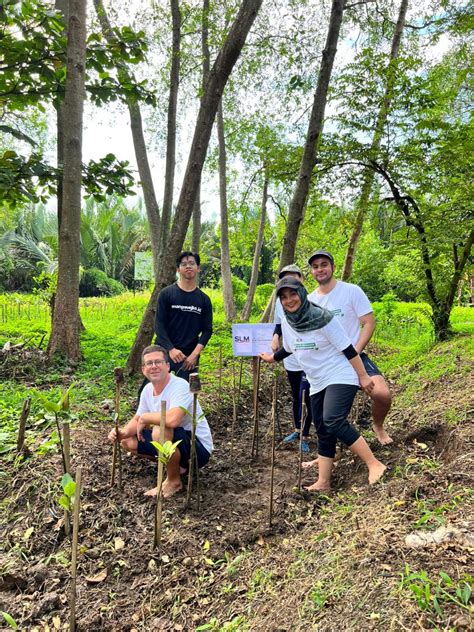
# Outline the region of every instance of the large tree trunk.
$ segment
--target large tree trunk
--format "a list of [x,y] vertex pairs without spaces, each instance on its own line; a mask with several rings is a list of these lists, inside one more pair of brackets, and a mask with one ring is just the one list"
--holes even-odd
[[80,221],[81,207],[82,157],[82,129],[85,71],[86,33],[86,0],[71,0],[69,4],[65,98],[63,108],[63,117],[68,123],[64,129],[64,178],[61,226],[59,230],[59,246],[58,279],[53,322],[47,351],[50,356],[58,352],[65,356],[69,361],[76,362],[81,356],[79,334],[80,321],[79,310]]
[[297,182],[290,205],[279,265],[279,269],[294,262],[297,239],[300,225],[303,219],[310,188],[312,174],[316,161],[318,144],[322,131],[329,84],[336,52],[345,3],[345,0],[333,0],[325,47],[322,54],[322,58],[305,144]]
[[266,223],[268,191],[268,176],[265,168],[264,184],[263,187],[262,204],[261,215],[257,238],[255,246],[251,276],[246,301],[241,313],[241,319],[245,321],[249,319],[256,289],[258,276],[260,257],[263,244],[265,223]]
[[181,16],[178,0],[170,0],[172,20],[172,43],[170,77],[170,86],[168,106],[167,129],[167,140],[164,193],[162,213],[162,221],[160,255],[160,262],[164,255],[168,239],[172,208],[176,157],[176,135],[177,113],[177,104],[180,74],[180,52],[181,30]]
[[[141,111],[138,103],[130,100],[127,104],[129,112],[135,155],[143,193],[149,228],[155,278],[156,280],[159,262],[160,242],[161,219],[148,159],[147,150],[143,130]],[[102,0],[94,0],[95,9],[104,35],[109,43],[116,43],[116,37],[113,31],[104,6]],[[135,83],[133,75],[123,63],[122,68],[131,81]]]
[[[210,54],[208,42],[209,30],[209,0],[203,0],[202,15],[201,41],[202,63],[202,87],[203,93],[210,73]],[[200,250],[201,228],[202,223],[201,200],[201,185],[199,184],[194,202],[192,218],[192,240],[191,251],[198,254]]]
[[[386,73],[386,86],[377,119],[369,152],[369,159],[377,160],[384,129],[390,109],[396,77],[397,60],[408,7],[408,0],[401,1],[398,18],[393,36],[389,61]],[[342,273],[342,280],[347,281],[352,273],[355,254],[360,237],[374,182],[375,173],[371,168],[365,171],[361,192],[356,207],[356,217],[353,229],[349,241]]]
[[221,237],[221,265],[222,285],[226,320],[231,322],[235,319],[236,311],[233,296],[230,257],[228,221],[227,191],[226,170],[226,149],[224,127],[224,120],[222,104],[222,99],[218,107],[217,118],[217,123],[219,154],[219,181],[220,203]]
[[244,0],[223,46],[211,70],[201,102],[189,157],[180,195],[173,221],[168,248],[154,289],[132,347],[127,363],[127,370],[131,372],[139,370],[141,350],[152,340],[154,315],[157,299],[161,289],[172,282],[175,274],[175,260],[183,245],[190,219],[196,194],[200,181],[202,170],[217,109],[225,86],[232,70],[240,54],[250,29],[262,4],[262,0]]

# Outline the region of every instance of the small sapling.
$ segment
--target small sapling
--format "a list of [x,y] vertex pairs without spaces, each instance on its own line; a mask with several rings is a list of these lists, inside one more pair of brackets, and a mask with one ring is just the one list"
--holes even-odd
[[59,504],[68,512],[71,512],[73,508],[75,499],[76,483],[68,472],[62,476],[61,485],[63,493],[58,500]]
[[68,389],[63,392],[60,398],[57,402],[50,399],[40,392],[38,395],[45,410],[50,413],[54,414],[60,447],[64,474],[66,474],[68,469],[62,439],[62,435],[59,423],[59,418],[69,417],[69,399],[71,391],[74,386],[73,382]]

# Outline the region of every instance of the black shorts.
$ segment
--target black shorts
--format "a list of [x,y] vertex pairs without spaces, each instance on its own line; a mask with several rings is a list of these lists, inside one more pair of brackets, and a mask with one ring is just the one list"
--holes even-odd
[[[180,427],[174,429],[173,436],[173,442],[180,441],[178,447],[180,454],[180,466],[185,469],[188,469],[191,452],[191,439],[192,433]],[[156,457],[157,455],[157,449],[151,444],[152,436],[152,429],[149,427],[143,430],[144,441],[138,441],[137,452],[139,454]],[[199,439],[196,436],[196,452],[199,469],[208,463],[210,454],[203,446]]]
[[375,363],[371,360],[365,352],[360,353],[360,357],[364,365],[365,370],[370,377],[379,375],[381,376],[382,374]]

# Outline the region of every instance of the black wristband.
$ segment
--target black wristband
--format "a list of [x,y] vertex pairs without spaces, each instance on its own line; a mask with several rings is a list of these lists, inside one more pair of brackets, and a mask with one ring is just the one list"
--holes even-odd
[[342,351],[342,352],[348,360],[350,360],[358,356],[359,355],[358,353],[352,344],[351,344],[346,348]]

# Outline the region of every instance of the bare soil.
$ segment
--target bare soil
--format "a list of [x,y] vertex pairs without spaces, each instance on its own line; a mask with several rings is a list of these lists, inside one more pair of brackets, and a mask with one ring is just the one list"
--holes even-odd
[[[417,528],[434,529],[442,523],[473,532],[474,425],[465,411],[473,411],[473,395],[466,392],[466,370],[449,381],[429,383],[413,406],[398,409],[396,397],[388,427],[395,440],[394,446],[379,447],[370,431],[364,431],[377,456],[390,467],[382,483],[370,489],[365,468],[345,450],[334,474],[334,492],[318,495],[297,491],[298,455],[296,445],[276,450],[273,521],[269,524],[271,457],[270,385],[265,378],[261,389],[258,458],[251,456],[253,424],[249,393],[239,409],[233,454],[230,435],[232,411],[228,404],[209,416],[216,447],[209,465],[200,472],[200,508],[195,489],[191,508],[186,510],[184,492],[164,501],[162,546],[159,551],[152,548],[155,501],[142,493],[155,485],[156,464],[125,455],[123,467],[123,489],[110,488],[111,447],[105,439],[108,428],[102,423],[73,431],[73,468],[83,466],[77,586],[77,629],[90,631],[195,630],[200,626],[215,630],[471,630],[473,612],[445,599],[441,615],[422,609],[400,580],[407,569],[423,571],[436,579],[440,570],[459,582],[473,567],[473,550],[455,542],[413,550],[405,545],[405,536],[414,530],[422,515],[428,518]],[[21,630],[61,630],[68,622],[70,540],[64,534],[62,511],[58,504],[61,458],[56,456],[30,459],[8,472],[4,494],[4,552],[0,561],[0,609],[11,614]],[[282,436],[291,430],[288,392],[281,392],[278,409]],[[447,422],[444,413],[447,407],[459,407],[459,420]],[[362,401],[356,410],[359,421],[369,414],[368,404]],[[213,409],[216,394],[203,397],[206,410]],[[315,472],[303,472],[303,484],[314,482]]]

